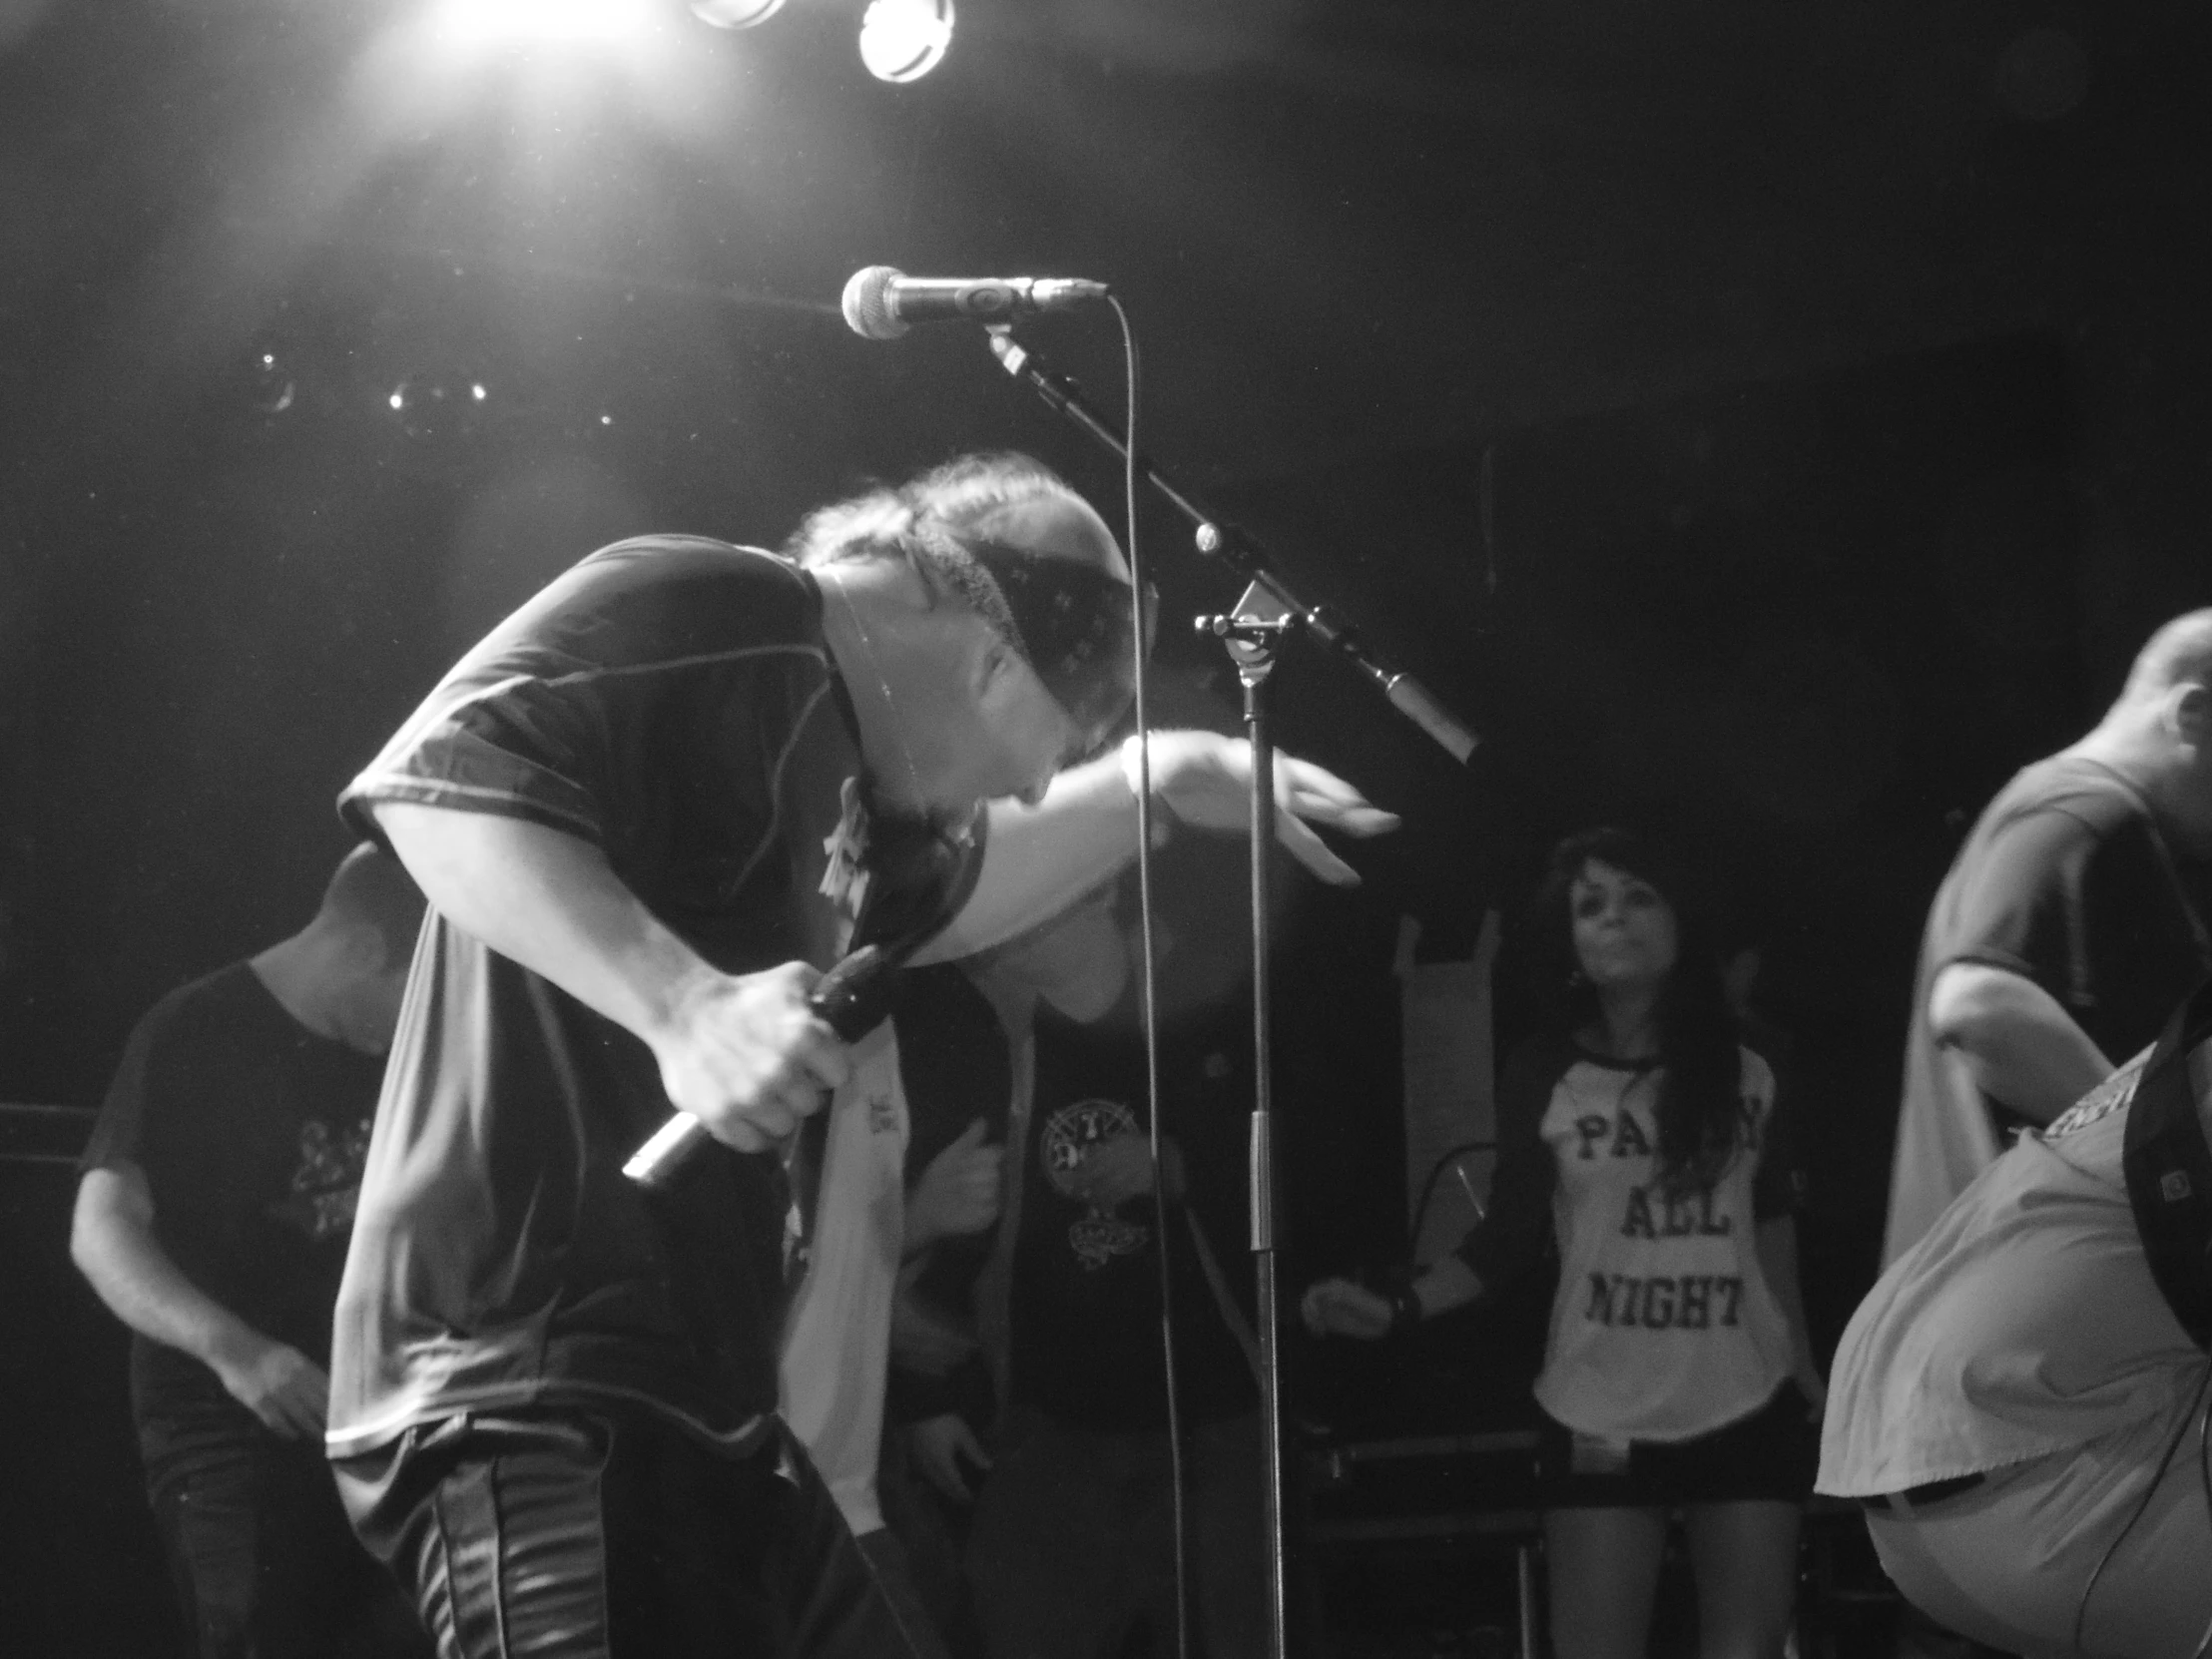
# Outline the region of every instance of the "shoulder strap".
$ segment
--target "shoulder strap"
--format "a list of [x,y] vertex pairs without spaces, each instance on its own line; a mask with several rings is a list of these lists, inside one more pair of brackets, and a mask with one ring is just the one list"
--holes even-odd
[[2212,1153],[2196,1106],[2199,1089],[2212,1089],[2212,979],[2202,982],[2171,1017],[2150,1058],[2128,1108],[2123,1157],[2123,1173],[2133,1215],[2153,1278],[2182,1326],[2197,1345],[2212,1352]]

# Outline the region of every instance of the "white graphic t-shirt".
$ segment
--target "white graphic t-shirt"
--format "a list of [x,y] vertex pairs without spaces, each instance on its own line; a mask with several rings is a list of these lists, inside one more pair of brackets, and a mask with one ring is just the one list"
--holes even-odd
[[886,1021],[852,1048],[852,1071],[831,1101],[808,1264],[789,1313],[781,1363],[782,1413],[810,1453],[854,1535],[882,1527],[875,1487],[887,1373],[890,1314],[903,1239],[903,1164],[909,1125],[892,1024]]
[[1562,1267],[1535,1396],[1546,1412],[1574,1431],[1615,1440],[1679,1441],[1716,1430],[1760,1408],[1793,1373],[1792,1344],[1786,1317],[1761,1268],[1755,1233],[1769,1194],[1786,1190],[1778,1163],[1761,1178],[1775,1104],[1774,1075],[1759,1054],[1742,1050],[1739,1151],[1709,1188],[1670,1198],[1660,1181],[1656,1111],[1662,1071],[1601,1060],[1562,1042],[1544,1042],[1517,1056],[1500,1093],[1501,1161],[1492,1213],[1460,1251],[1487,1287],[1495,1288],[1516,1255],[1541,1244],[1540,1192],[1549,1187],[1549,1217]]

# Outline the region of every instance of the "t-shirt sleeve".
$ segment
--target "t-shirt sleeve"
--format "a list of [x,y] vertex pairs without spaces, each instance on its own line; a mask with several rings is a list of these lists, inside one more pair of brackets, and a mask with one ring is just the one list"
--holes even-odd
[[134,1027],[106,1094],[79,1166],[81,1173],[129,1164],[145,1168],[158,1159],[156,1122],[165,1093],[173,1089],[182,1055],[180,1004],[174,994],[151,1009]]
[[669,779],[671,754],[681,754],[692,776],[682,788],[712,788],[698,773],[711,766],[762,769],[760,732],[771,731],[782,709],[742,705],[791,698],[794,688],[819,688],[828,673],[813,596],[803,577],[770,557],[693,539],[659,538],[606,548],[564,574],[495,630],[460,662],[340,798],[340,812],[357,831],[381,841],[370,806],[398,802],[515,817],[589,840],[613,852],[615,815],[637,808],[651,778]]
[[1964,962],[1994,966],[2028,978],[2063,1001],[2069,1001],[2085,957],[2084,894],[2104,839],[2086,821],[2060,808],[2046,808],[2028,813],[1998,830],[1978,862],[1971,883],[1960,893],[1951,949],[1942,965]]
[[1563,1065],[1557,1045],[1540,1039],[1516,1050],[1506,1065],[1496,1097],[1498,1152],[1486,1213],[1455,1252],[1480,1281],[1484,1298],[1492,1297],[1539,1264],[1553,1243],[1551,1201],[1557,1182],[1556,1162],[1542,1138],[1542,1119]]

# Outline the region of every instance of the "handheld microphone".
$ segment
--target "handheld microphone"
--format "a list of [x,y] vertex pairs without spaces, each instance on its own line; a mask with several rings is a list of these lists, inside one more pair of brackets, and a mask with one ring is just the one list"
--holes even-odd
[[[808,998],[811,1010],[844,1042],[851,1043],[868,1033],[887,1016],[903,954],[871,943],[848,954],[819,980]],[[624,1175],[649,1190],[665,1190],[691,1155],[712,1137],[701,1120],[686,1113],[677,1113],[624,1164]]]
[[854,273],[842,291],[841,307],[844,320],[858,335],[884,341],[902,336],[913,323],[941,320],[1000,322],[1017,315],[1067,308],[1107,296],[1108,284],[1077,278],[1043,277],[969,278],[912,278],[888,266],[873,266]]

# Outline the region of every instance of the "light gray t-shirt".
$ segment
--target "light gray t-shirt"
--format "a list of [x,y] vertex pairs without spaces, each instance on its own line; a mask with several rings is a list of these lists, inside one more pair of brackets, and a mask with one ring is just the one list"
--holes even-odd
[[1835,1359],[1816,1489],[1841,1496],[1869,1496],[1987,1470],[2073,1447],[2170,1410],[2194,1385],[2204,1362],[2151,1278],[2121,1173],[2128,1110],[2147,1050],[2040,1133],[2025,1136],[1977,1178],[1883,1276],[1850,1322]]

